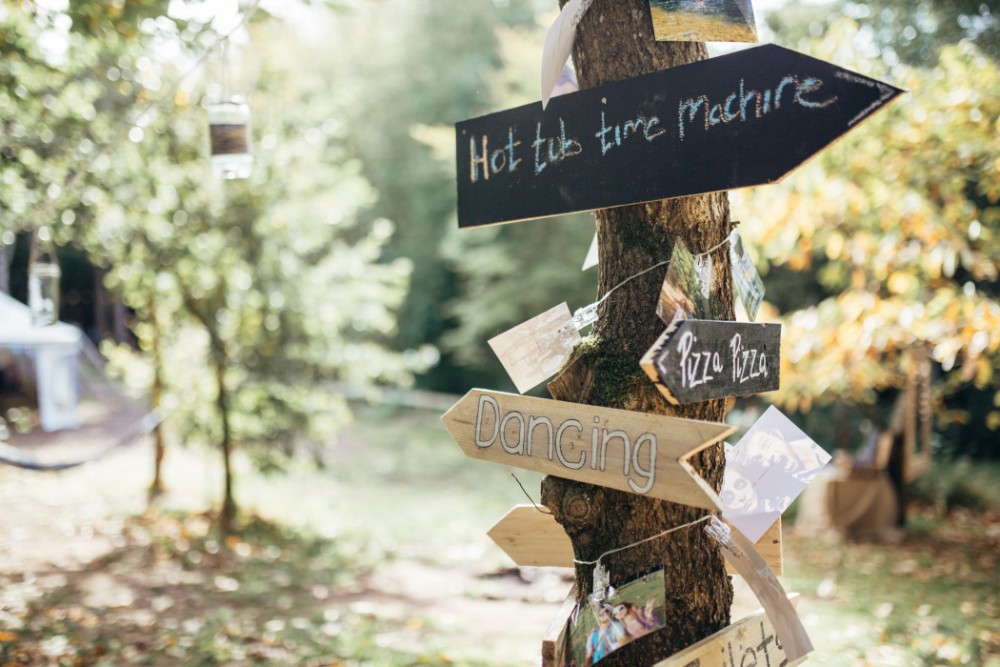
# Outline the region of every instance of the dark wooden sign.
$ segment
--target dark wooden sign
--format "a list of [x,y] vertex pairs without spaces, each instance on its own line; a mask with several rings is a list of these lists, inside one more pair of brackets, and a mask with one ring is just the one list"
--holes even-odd
[[682,320],[666,330],[641,360],[641,365],[667,399],[673,404],[685,404],[719,398],[750,395],[778,389],[780,385],[780,325],[701,320]]
[[459,226],[463,228],[617,206],[775,182],[902,93],[900,89],[781,47],[766,45],[550,99],[545,111],[540,102],[461,122],[456,125]]

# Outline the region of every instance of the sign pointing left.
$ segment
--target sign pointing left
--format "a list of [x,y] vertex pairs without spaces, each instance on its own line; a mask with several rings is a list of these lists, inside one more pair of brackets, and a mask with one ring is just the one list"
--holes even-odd
[[[486,533],[519,567],[573,567],[575,563],[572,543],[563,528],[557,522],[553,515],[541,511],[533,505],[516,505]],[[782,545],[782,524],[780,516],[753,545],[775,575],[781,576],[783,570]],[[740,574],[726,562],[727,572],[732,575]]]
[[710,485],[696,473],[686,459],[731,434],[736,429],[726,424],[685,419],[473,389],[441,417],[442,421],[453,438],[469,457],[706,509],[721,509],[719,498]]

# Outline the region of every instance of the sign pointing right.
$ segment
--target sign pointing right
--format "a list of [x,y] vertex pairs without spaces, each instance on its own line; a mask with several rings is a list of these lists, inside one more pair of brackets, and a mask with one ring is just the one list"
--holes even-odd
[[718,191],[775,182],[901,94],[901,89],[776,45],[766,45],[553,98],[545,109],[536,103],[457,123],[456,127],[458,210],[459,226],[464,228]]

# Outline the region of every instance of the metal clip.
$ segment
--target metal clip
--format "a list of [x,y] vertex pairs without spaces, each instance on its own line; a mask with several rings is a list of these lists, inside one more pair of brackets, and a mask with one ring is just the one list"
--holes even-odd
[[582,308],[576,310],[573,315],[573,323],[578,331],[597,321],[598,317],[597,313],[599,302],[596,302]]
[[731,534],[729,526],[718,518],[716,515],[712,515],[708,525],[705,529],[707,533],[723,546],[732,546],[732,541]]
[[610,583],[610,572],[599,562],[595,567],[593,573],[593,589],[590,597],[597,602],[601,602],[605,600]]

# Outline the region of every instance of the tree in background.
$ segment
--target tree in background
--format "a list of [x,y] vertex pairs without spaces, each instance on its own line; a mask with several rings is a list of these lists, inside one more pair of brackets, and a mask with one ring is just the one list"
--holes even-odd
[[[174,422],[185,438],[219,443],[225,455],[226,479],[222,518],[228,522],[236,510],[229,453],[239,444],[265,469],[279,469],[298,443],[328,440],[349,417],[346,400],[329,386],[336,380],[364,393],[381,384],[407,384],[416,356],[390,352],[383,343],[396,332],[393,309],[402,299],[410,269],[408,260],[382,261],[384,246],[393,234],[393,224],[383,218],[361,225],[357,212],[373,200],[373,191],[346,147],[348,126],[337,122],[350,100],[347,87],[333,87],[319,74],[327,51],[269,20],[255,27],[253,44],[281,43],[283,47],[251,49],[246,71],[251,72],[255,133],[259,139],[253,178],[242,183],[212,180],[207,159],[207,131],[198,93],[186,87],[143,119],[141,126],[104,148],[104,138],[75,139],[94,153],[79,178],[66,180],[72,165],[53,172],[81,147],[72,142],[42,159],[19,159],[24,211],[47,195],[60,197],[53,229],[60,242],[78,244],[108,271],[107,284],[135,310],[135,330],[144,353],[156,353],[149,382],[155,377],[181,401]],[[75,47],[97,51],[113,43],[100,36],[73,38],[66,62],[74,63],[71,76],[88,82],[84,88],[97,100],[106,86],[120,90],[125,79],[139,104],[155,98],[162,81],[178,76],[172,67],[155,63],[152,35],[145,49],[135,46],[115,59],[116,75],[76,56]],[[125,105],[116,113],[76,102],[53,111],[9,104],[4,120],[44,131],[83,113],[99,119],[106,137],[116,138],[132,107]],[[14,71],[20,79],[34,80],[35,68],[52,77],[50,87],[70,90],[59,67],[42,60]],[[1,19],[16,18],[28,41],[38,42],[31,10],[10,9]],[[13,217],[3,221],[7,230],[26,223]],[[57,194],[43,181],[69,184]],[[120,360],[128,355],[121,349],[112,352]]]
[[[734,199],[745,234],[776,269],[768,280],[769,298],[779,307],[785,325],[781,392],[772,396],[785,407],[802,411],[839,401],[856,405],[873,405],[881,394],[901,388],[906,381],[908,348],[927,346],[942,375],[936,386],[939,401],[971,386],[990,395],[995,406],[1000,406],[1000,380],[993,371],[1000,359],[1000,290],[996,288],[1000,262],[1000,164],[1000,68],[968,40],[941,48],[925,68],[877,58],[881,51],[870,30],[849,19],[838,19],[824,28],[822,38],[804,39],[798,49],[878,78],[888,78],[911,91],[909,97],[887,109],[779,185],[738,194]],[[1000,412],[994,409],[976,427],[979,431],[1000,429]],[[970,418],[939,404],[938,415],[941,424]]]
[[995,4],[976,0],[876,0],[865,2],[838,0],[832,3],[812,4],[790,2],[769,16],[769,25],[780,38],[797,37],[805,33],[815,37],[825,34],[831,22],[844,15],[857,21],[865,41],[878,45],[879,55],[891,65],[901,61],[918,65],[929,65],[935,63],[940,47],[968,40],[994,60],[1000,59],[1000,15]]
[[135,82],[136,71],[118,66],[120,61],[134,64],[149,35],[137,36],[139,21],[164,12],[167,2],[146,3],[140,8],[129,2],[128,21],[123,18],[124,9],[100,2],[78,2],[64,12],[6,0],[0,6],[0,42],[3,46],[3,58],[0,64],[0,189],[0,229],[4,230],[0,266],[6,275],[17,231],[48,225],[59,243],[66,240],[77,215],[78,204],[86,205],[86,196],[76,196],[77,202],[63,201],[69,186],[85,193],[97,181],[91,177],[104,163],[92,164],[102,144],[121,129],[125,114],[137,101],[143,87]]
[[509,381],[486,347],[486,339],[566,299],[575,307],[594,297],[593,279],[578,272],[595,228],[582,219],[532,223],[471,235],[459,233],[455,216],[454,137],[452,122],[539,97],[537,66],[544,29],[535,17],[542,9],[554,18],[552,3],[530,0],[505,2],[442,0],[426,3],[390,0],[359,6],[349,14],[339,16],[335,30],[341,64],[328,75],[337,87],[350,87],[351,103],[343,119],[350,128],[350,144],[378,195],[366,215],[370,218],[386,217],[397,222],[397,232],[388,245],[388,256],[414,259],[413,280],[400,314],[396,349],[406,349],[429,343],[438,347],[442,356],[437,368],[419,380],[424,387],[459,392],[474,384],[500,385]]
[[[596,292],[596,268],[584,274],[580,269],[596,230],[592,214],[578,214],[470,230],[457,230],[457,217],[448,220],[452,231],[443,243],[443,254],[456,276],[455,296],[442,308],[453,326],[441,336],[439,343],[444,352],[466,369],[466,385],[513,388],[513,384],[488,346],[488,339],[566,300],[572,311],[594,301]],[[499,53],[504,64],[503,68],[492,72],[484,81],[498,103],[493,110],[531,103],[539,99],[538,69],[545,28],[555,15],[550,11],[529,24],[498,28]],[[455,141],[453,127],[442,127],[435,137],[439,151],[453,168],[449,173],[453,176]]]

